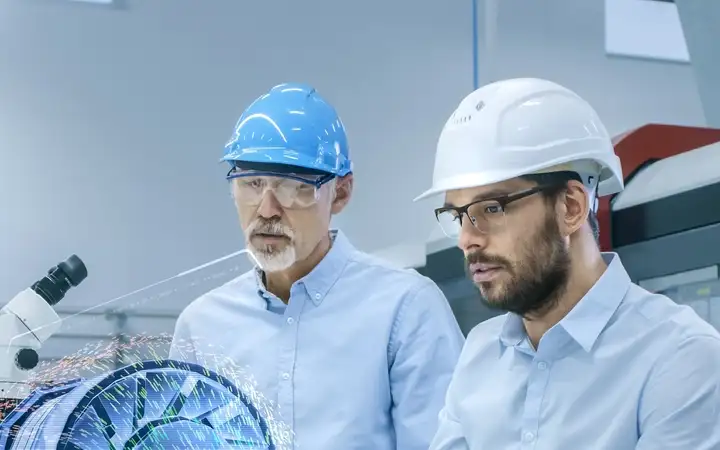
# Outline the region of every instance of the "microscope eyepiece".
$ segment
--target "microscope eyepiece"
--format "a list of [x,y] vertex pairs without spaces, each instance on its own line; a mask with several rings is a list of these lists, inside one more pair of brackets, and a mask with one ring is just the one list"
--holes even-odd
[[45,277],[33,284],[31,288],[46,301],[49,305],[53,306],[63,299],[68,290],[72,287],[78,286],[87,276],[87,268],[79,257],[75,255],[71,255],[68,259],[60,263],[56,266],[50,269]]
[[68,280],[71,284],[74,287],[78,286],[88,275],[87,269],[82,260],[77,255],[71,255],[68,259],[58,264],[57,268],[61,270],[66,275]]

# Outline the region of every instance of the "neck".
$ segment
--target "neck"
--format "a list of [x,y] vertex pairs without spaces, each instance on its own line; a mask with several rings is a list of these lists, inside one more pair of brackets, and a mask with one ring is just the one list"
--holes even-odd
[[591,238],[592,242],[579,242],[571,250],[571,265],[567,283],[562,289],[555,293],[556,297],[552,303],[550,308],[536,314],[529,315],[523,319],[526,332],[534,348],[537,349],[542,336],[552,327],[565,317],[596,283],[607,268],[595,241]]
[[308,257],[295,263],[289,268],[283,271],[264,273],[267,292],[268,291],[279,298],[287,304],[290,298],[290,291],[293,284],[311,272],[322,260],[328,252],[332,244],[329,232],[318,244]]

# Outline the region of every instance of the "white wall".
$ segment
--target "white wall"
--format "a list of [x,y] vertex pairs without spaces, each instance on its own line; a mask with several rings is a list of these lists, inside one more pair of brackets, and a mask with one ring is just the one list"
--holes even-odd
[[0,244],[6,257],[0,263],[0,294],[9,296],[42,274],[49,265],[75,251],[86,260],[91,276],[65,303],[95,303],[241,248],[243,243],[223,177],[227,168],[216,163],[237,118],[247,104],[274,84],[288,80],[309,81],[337,105],[349,129],[357,169],[355,202],[339,222],[362,248],[375,248],[393,243],[414,220],[410,199],[427,181],[421,178],[406,184],[408,157],[421,173],[429,173],[434,137],[452,106],[471,86],[471,31],[467,2],[356,2],[342,5],[329,0],[279,0],[263,2],[168,0],[129,1],[127,10],[117,11],[60,1],[18,0],[4,2],[0,19],[0,140],[3,223]]
[[[471,25],[468,2],[342,2],[323,0],[249,2],[232,0],[129,0],[124,11],[54,0],[8,0],[0,6],[0,187],[0,231],[0,298],[8,299],[70,253],[77,253],[88,264],[89,278],[59,305],[60,310],[75,310],[100,303],[241,248],[243,243],[224,178],[227,168],[216,163],[240,113],[249,102],[275,84],[286,81],[309,81],[336,105],[348,127],[356,166],[356,196],[350,209],[337,221],[360,246],[371,249],[392,243],[415,217],[410,200],[425,184],[422,178],[406,184],[408,160],[426,174],[430,169],[434,137],[453,104],[471,87]],[[114,331],[113,323],[100,315],[67,320],[61,334],[76,336],[53,338],[41,356],[49,358],[75,351]],[[187,277],[121,300],[123,306],[135,304],[135,313],[154,309],[179,311],[192,297],[186,286],[197,280]],[[150,332],[171,331],[172,321],[156,319]],[[202,282],[206,290],[229,278],[227,274]],[[146,300],[169,286],[182,292]],[[127,323],[133,333],[143,327],[138,317]]]
[[716,2],[699,2],[688,0],[676,0],[677,8],[688,46],[688,52],[692,61],[699,90],[702,97],[705,116],[710,127],[720,127],[720,90],[719,86],[720,74],[720,47],[717,43],[720,39],[720,31],[717,26],[720,21],[720,4]]
[[552,79],[573,89],[586,98],[597,110],[611,133],[616,134],[650,122],[668,123],[682,125],[704,125],[705,120],[691,65],[642,60],[607,57],[604,51],[604,1],[547,0],[543,2],[529,2],[522,0],[503,0],[499,13],[497,47],[494,52],[490,76],[495,79],[520,76],[537,76]]
[[[89,279],[63,302],[66,309],[92,305],[241,248],[242,240],[223,177],[225,168],[216,163],[238,115],[249,102],[272,85],[285,81],[310,81],[337,106],[348,128],[356,166],[356,193],[350,208],[335,220],[360,247],[373,252],[395,244],[424,243],[434,225],[429,203],[412,204],[411,199],[430,184],[435,140],[444,121],[461,98],[472,89],[471,3],[465,0],[340,2],[324,0],[246,2],[233,0],[127,0],[128,9],[116,10],[52,0],[8,0],[0,6],[0,196],[0,243],[4,256],[0,262],[0,295],[7,299],[45,273],[45,269],[74,252],[88,263]],[[480,81],[516,76],[544,76],[569,85],[594,104],[614,134],[648,122],[703,125],[704,118],[690,66],[606,58],[603,53],[603,2],[502,0],[494,46],[488,52],[481,32]],[[165,300],[170,309],[179,309],[185,300]]]

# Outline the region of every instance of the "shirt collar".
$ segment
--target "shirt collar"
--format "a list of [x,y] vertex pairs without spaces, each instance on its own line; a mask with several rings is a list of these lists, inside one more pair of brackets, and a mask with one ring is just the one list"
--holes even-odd
[[[595,343],[626,295],[631,283],[630,278],[616,253],[603,253],[602,257],[608,266],[604,273],[590,290],[558,324],[562,328],[587,352],[591,350]],[[526,334],[522,320],[517,314],[508,313],[500,335],[501,342],[508,346],[516,346],[526,338]]]
[[[336,282],[344,270],[346,265],[355,249],[341,230],[330,230],[332,245],[329,251],[310,273],[295,283],[304,287],[313,302],[316,306],[321,304],[330,289]],[[258,293],[267,300],[270,297],[265,288],[263,272],[259,268],[255,268],[255,275],[258,288]]]

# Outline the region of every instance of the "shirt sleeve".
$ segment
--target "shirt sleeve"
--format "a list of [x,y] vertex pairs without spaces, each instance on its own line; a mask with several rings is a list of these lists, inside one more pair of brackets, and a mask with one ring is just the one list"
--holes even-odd
[[639,426],[640,436],[636,450],[720,450],[720,337],[706,335],[688,338],[675,348],[652,370],[641,398],[639,412]]
[[446,394],[444,405],[439,415],[439,420],[438,429],[429,447],[430,450],[470,450],[470,447],[465,436],[461,423],[456,413],[456,403],[458,398],[463,398],[465,392],[461,392],[458,383],[458,375],[462,370],[470,354],[468,345],[474,336],[472,331],[467,339]]
[[174,332],[169,352],[169,359],[185,362],[194,363],[198,363],[194,343],[191,336],[190,327],[186,319],[186,313],[182,312],[178,318],[175,325]]
[[415,294],[409,296],[402,305],[397,315],[390,341],[390,377],[392,400],[392,416],[396,437],[396,448],[406,450],[427,450],[438,425],[438,418],[453,371],[462,349],[464,338],[446,298],[437,286],[428,280]]
[[448,400],[439,415],[439,423],[438,430],[430,446],[430,450],[470,450],[469,446],[465,438],[460,424],[452,412],[452,403],[448,395]]

